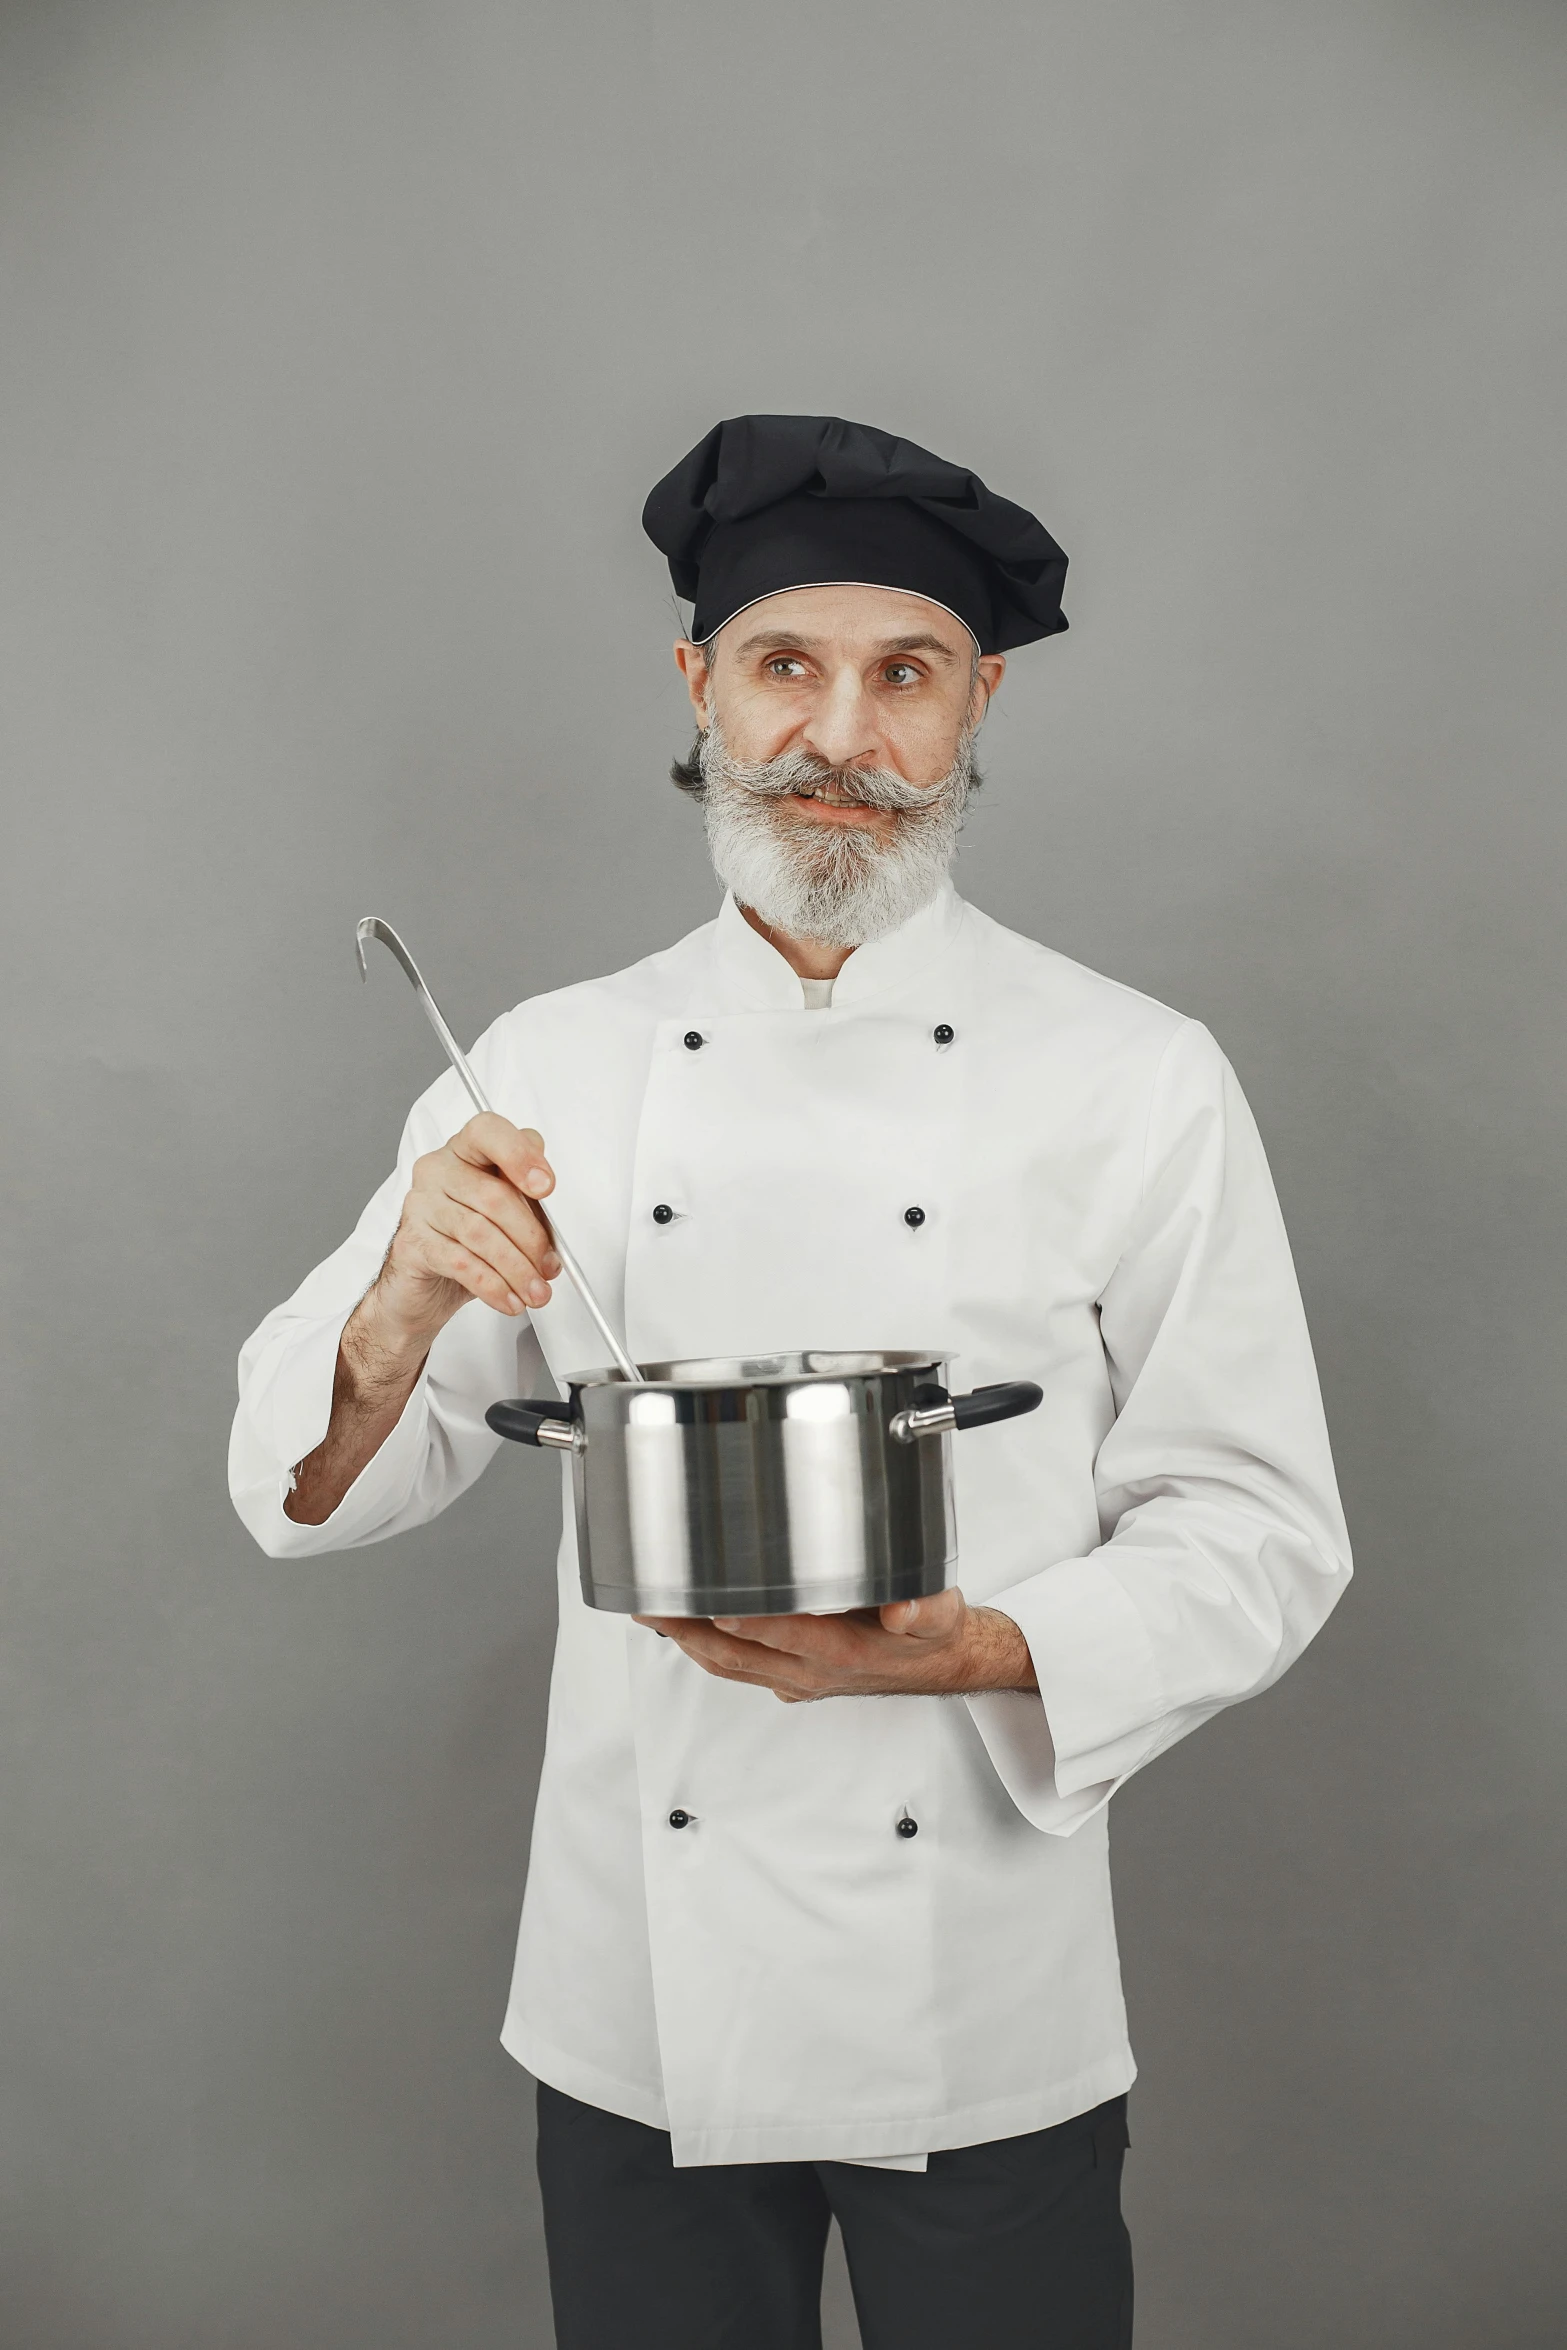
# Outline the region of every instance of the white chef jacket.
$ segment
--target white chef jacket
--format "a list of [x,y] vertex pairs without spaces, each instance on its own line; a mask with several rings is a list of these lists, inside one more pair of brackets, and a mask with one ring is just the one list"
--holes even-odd
[[[1041,1694],[831,1699],[799,1707],[705,1674],[670,1641],[581,1599],[569,1506],[558,1558],[560,1622],[531,1860],[504,2045],[536,2075],[574,2097],[671,2132],[676,2163],[901,2158],[1047,2127],[1124,2090],[1133,2077],[1112,1919],[1105,1805],[1120,1782],[1213,1714],[1275,1681],[1322,1623],[1351,1571],[1311,1353],[1283,1226],[1258,1136],[1233,1074],[1203,1027],[996,924],[948,889],[897,931],[850,956],[826,1009],[806,1010],[796,975],[727,900],[715,921],[629,970],[528,1001],[494,1023],[471,1057],[497,1109],[545,1136],[563,1228],[636,1357],[650,1360],[802,1348],[924,1350],[951,1360],[953,1390],[1023,1377],[1045,1390],[1038,1412],[953,1438],[961,1587],[1015,1619],[1029,1642]],[[524,1324],[472,1301],[441,1332],[398,1424],[326,1523],[296,1525],[282,1511],[291,1469],[325,1434],[340,1329],[382,1263],[417,1156],[444,1143],[470,1112],[449,1072],[413,1107],[396,1166],[348,1239],[245,1344],[230,1461],[234,1502],[264,1551],[289,1558],[370,1542],[429,1520],[472,1483],[497,1449],[485,1407],[602,1361],[603,1348],[568,1284]],[[547,1475],[543,1459],[507,1448],[506,1475]]]

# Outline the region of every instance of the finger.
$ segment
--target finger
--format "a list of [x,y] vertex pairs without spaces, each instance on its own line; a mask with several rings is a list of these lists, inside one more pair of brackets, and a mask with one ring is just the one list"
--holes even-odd
[[418,1273],[451,1282],[472,1297],[478,1298],[503,1315],[516,1316],[526,1311],[528,1301],[514,1290],[489,1264],[444,1235],[422,1224],[402,1228],[393,1244],[392,1260]]
[[449,1201],[480,1214],[503,1231],[549,1281],[559,1277],[562,1267],[542,1213],[532,1202],[520,1196],[512,1182],[499,1174],[474,1168],[454,1155],[448,1157],[439,1194]]
[[533,1128],[518,1128],[494,1112],[476,1115],[452,1140],[451,1147],[458,1156],[474,1166],[497,1168],[523,1193],[536,1197],[546,1196],[554,1187],[554,1175],[544,1154],[543,1137]]
[[431,1201],[424,1215],[427,1231],[459,1248],[489,1269],[509,1291],[528,1305],[538,1307],[549,1302],[550,1288],[537,1263],[519,1249],[504,1230],[476,1211],[443,1196]]
[[[537,1265],[546,1280],[554,1280],[562,1269],[542,1210],[521,1197],[514,1182],[498,1172],[475,1138],[485,1125],[477,1118],[445,1147],[415,1160],[405,1219],[434,1212],[430,1204],[439,1199],[457,1199],[495,1220]],[[516,1137],[520,1131],[509,1127],[506,1121],[490,1121]],[[536,1218],[540,1245],[535,1245],[533,1222]]]
[[711,1622],[726,1636],[813,1660],[841,1658],[854,1652],[856,1624],[852,1616],[820,1617],[798,1614],[785,1616],[744,1618],[716,1617]]
[[775,1687],[780,1683],[810,1689],[811,1677],[798,1659],[786,1659],[716,1631],[704,1620],[687,1620],[668,1634],[691,1660],[718,1677],[739,1680],[765,1687]]
[[774,1689],[779,1684],[764,1666],[751,1670],[745,1664],[728,1661],[719,1655],[680,1643],[682,1651],[693,1665],[711,1677],[766,1689]]
[[721,1665],[751,1673],[765,1668],[764,1660],[743,1644],[715,1633],[705,1621],[688,1621],[670,1629],[669,1636],[681,1650],[695,1661],[708,1665]]
[[711,1677],[767,1691],[777,1697],[786,1686],[791,1696],[797,1697],[818,1692],[802,1692],[793,1685],[782,1685],[764,1672],[749,1672],[696,1658],[699,1667]]
[[[789,1687],[802,1700],[824,1694],[828,1682],[836,1676],[824,1673],[822,1686],[817,1685],[807,1659],[786,1660],[775,1651],[752,1649],[716,1628],[711,1618],[639,1617],[635,1620],[674,1642],[694,1662],[717,1677],[741,1680],[776,1691]],[[739,1619],[749,1623],[763,1619]]]

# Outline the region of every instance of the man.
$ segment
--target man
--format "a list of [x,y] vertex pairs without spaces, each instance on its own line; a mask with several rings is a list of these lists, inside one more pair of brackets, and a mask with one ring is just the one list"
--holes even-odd
[[235,1502],[267,1552],[294,1556],[379,1538],[428,1519],[474,1480],[493,1452],[488,1404],[603,1358],[534,1204],[558,1190],[573,1244],[641,1361],[795,1348],[917,1348],[961,1359],[964,1384],[1035,1379],[1044,1408],[958,1446],[956,1587],[873,1615],[640,1623],[583,1605],[567,1521],[549,1735],[505,2045],[539,2078],[539,2165],[562,2350],[798,2350],[816,2342],[824,2234],[838,2216],[868,2350],[1117,2350],[1130,2340],[1131,2273],[1118,2193],[1131,2077],[1107,1877],[1106,1803],[1123,1779],[1224,1706],[1268,1686],[1311,1638],[1349,1577],[1348,1555],[1304,1321],[1262,1149],[1232,1074],[1203,1028],[990,923],[947,880],[979,729],[1011,649],[1060,630],[1065,556],[1034,518],[912,444],[834,419],[752,417],[719,425],[652,494],[644,520],[695,614],[677,653],[700,733],[675,779],[699,797],[725,900],[717,921],[630,971],[526,1003],[494,1024],[472,1056],[498,1112],[471,1119],[450,1075],[414,1106],[397,1165],[349,1240],[246,1345],[231,1463]]

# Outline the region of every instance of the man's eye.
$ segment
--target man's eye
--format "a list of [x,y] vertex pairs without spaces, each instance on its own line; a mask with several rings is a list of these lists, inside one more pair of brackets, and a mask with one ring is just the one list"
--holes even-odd
[[895,685],[915,682],[921,674],[915,664],[906,662],[890,663],[883,673],[887,681]]
[[768,673],[780,677],[791,677],[804,674],[804,664],[795,658],[787,656],[778,656],[768,662]]

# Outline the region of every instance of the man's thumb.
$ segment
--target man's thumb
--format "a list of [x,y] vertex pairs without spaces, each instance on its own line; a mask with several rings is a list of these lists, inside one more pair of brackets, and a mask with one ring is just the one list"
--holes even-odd
[[882,1607],[880,1614],[883,1628],[892,1633],[916,1638],[939,1639],[948,1636],[963,1608],[962,1595],[954,1587],[926,1598],[893,1603]]

